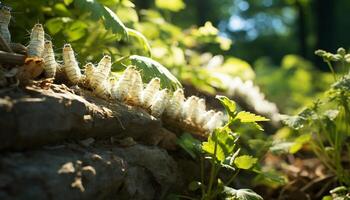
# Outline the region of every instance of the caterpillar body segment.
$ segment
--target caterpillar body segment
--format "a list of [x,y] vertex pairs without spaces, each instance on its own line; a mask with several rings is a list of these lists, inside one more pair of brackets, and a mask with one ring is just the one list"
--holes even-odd
[[44,36],[45,34],[43,27],[41,24],[35,24],[30,35],[30,41],[28,47],[28,56],[31,57],[41,57],[44,50],[45,40]]
[[128,96],[128,101],[132,104],[137,105],[141,105],[141,97],[143,89],[143,84],[141,75],[139,71],[135,70],[132,73],[132,84],[130,88],[129,87]]
[[90,84],[92,88],[96,88],[99,84],[106,80],[107,80],[111,70],[111,65],[112,65],[110,56],[107,55],[103,57],[98,64],[96,69],[94,70],[94,74],[90,79]]
[[169,98],[169,94],[168,89],[164,89],[162,90],[157,92],[157,93],[154,99],[150,108],[151,112],[152,115],[157,118],[161,117],[167,105]]
[[130,66],[126,68],[126,69],[122,75],[119,79],[114,85],[112,89],[112,97],[120,101],[123,101],[127,100],[129,88],[131,87],[132,83],[133,76],[133,72],[137,69],[134,68],[136,67]]
[[166,116],[167,116],[173,119],[180,119],[181,115],[181,109],[183,105],[185,99],[184,94],[184,93],[183,89],[177,89],[173,94],[173,95],[169,101],[169,105],[166,107],[165,112]]
[[45,75],[47,78],[51,78],[55,77],[56,72],[58,67],[58,64],[55,59],[55,55],[53,50],[52,43],[51,41],[46,41],[44,45],[43,57],[44,61],[44,65]]
[[106,78],[104,79],[107,79],[111,71],[111,65],[112,67],[111,58],[109,55],[105,55],[100,61],[97,66],[97,70],[101,72]]
[[192,117],[191,115],[191,120],[196,124],[200,124],[202,114],[206,112],[206,104],[204,99],[199,99],[197,103],[197,107],[195,108],[195,112],[194,110]]
[[92,88],[92,81],[95,74],[96,69],[94,65],[92,65],[94,64],[90,62],[84,65],[86,66],[83,67],[84,71],[84,76],[82,76],[82,79],[84,79],[84,83],[86,87],[91,88]]
[[215,111],[214,110],[210,110],[208,111],[207,111],[201,114],[198,120],[198,124],[202,126],[206,125],[211,118],[215,115]]
[[78,84],[81,80],[82,75],[77,61],[75,57],[74,52],[70,44],[65,44],[63,48],[63,56],[64,66],[64,70],[69,80],[70,81],[74,84]]
[[184,103],[182,109],[182,118],[185,120],[191,120],[192,115],[193,117],[193,113],[194,113],[198,103],[198,97],[194,96],[192,96],[188,98]]
[[6,6],[1,6],[0,9],[0,33],[4,40],[9,44],[11,43],[11,35],[8,27],[11,19],[11,8],[10,8]]
[[95,89],[94,88],[93,92],[96,96],[106,99],[108,99],[111,95],[110,89],[111,91],[110,82],[108,80],[104,80],[104,81],[97,85]]
[[146,86],[144,90],[142,91],[141,98],[142,107],[149,109],[151,106],[153,100],[158,92],[160,88],[160,79],[158,78],[153,78]]
[[221,112],[216,112],[209,120],[204,126],[203,128],[207,130],[209,131],[207,132],[210,132],[214,131],[215,128],[217,128],[222,125],[223,121],[223,113]]

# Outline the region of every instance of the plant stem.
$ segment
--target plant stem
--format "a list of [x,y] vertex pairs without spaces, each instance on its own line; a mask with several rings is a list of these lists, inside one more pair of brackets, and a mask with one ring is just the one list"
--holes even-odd
[[326,62],[333,75],[334,79],[335,82],[337,80],[335,72],[333,67],[330,61],[327,60]]
[[241,169],[237,169],[236,171],[231,177],[226,184],[227,186],[230,185],[235,178],[238,174],[240,170]]
[[[217,144],[218,142],[216,138],[215,142],[214,151],[214,155],[212,160],[211,161],[212,166],[211,167],[210,177],[209,181],[208,190],[206,196],[209,198],[211,194],[212,187],[214,182],[215,177],[216,165],[216,158],[217,148]],[[216,137],[215,132],[213,134],[214,137]]]
[[201,162],[201,183],[202,197],[206,196],[205,195],[205,186],[204,181],[205,183],[204,176],[204,160],[203,155],[200,156]]

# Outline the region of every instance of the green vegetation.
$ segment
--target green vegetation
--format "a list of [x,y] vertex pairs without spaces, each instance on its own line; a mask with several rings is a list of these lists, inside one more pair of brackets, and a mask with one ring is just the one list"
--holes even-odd
[[[241,200],[286,199],[285,194],[292,195],[297,191],[308,197],[328,199],[349,199],[350,181],[349,161],[350,149],[350,61],[348,29],[350,25],[347,21],[350,1],[342,0],[337,4],[332,1],[300,0],[231,0],[197,0],[67,0],[1,1],[13,8],[13,19],[10,25],[12,41],[24,44],[29,41],[25,34],[36,23],[42,23],[47,34],[46,39],[52,40],[57,53],[66,42],[71,44],[81,65],[90,62],[97,63],[104,54],[111,55],[113,63],[111,74],[116,80],[130,63],[139,70],[145,83],[156,77],[160,78],[162,87],[173,91],[184,86],[187,97],[193,94],[207,97],[207,107],[224,110],[228,118],[227,122],[202,141],[185,132],[178,137],[179,152],[193,160],[200,171],[200,177],[193,177],[186,190],[169,195],[169,199],[236,199]],[[303,190],[301,185],[296,185],[297,190],[291,190],[290,184],[297,182],[301,176],[308,182],[327,177],[324,191],[319,194]],[[302,163],[309,157],[317,158],[314,164],[325,168],[319,176],[307,171]],[[326,52],[340,45],[348,45],[334,53]]]

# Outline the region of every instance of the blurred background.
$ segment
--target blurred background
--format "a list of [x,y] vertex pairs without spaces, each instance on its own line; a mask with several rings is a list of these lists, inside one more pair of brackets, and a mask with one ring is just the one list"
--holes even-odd
[[[114,11],[126,26],[137,30],[145,36],[151,47],[152,57],[170,70],[183,83],[193,86],[196,90],[213,95],[221,92],[232,96],[239,95],[245,99],[249,97],[257,99],[268,100],[274,103],[276,108],[265,112],[295,113],[300,107],[312,101],[314,97],[327,89],[332,79],[325,64],[313,54],[316,49],[323,49],[333,52],[341,46],[347,49],[350,44],[348,16],[350,1],[344,0],[204,0],[96,0]],[[90,16],[95,14],[77,7],[83,0],[44,0],[28,1],[24,0],[14,1],[7,0],[2,2],[13,7],[13,16],[10,26],[14,41],[26,44],[31,27],[36,23],[43,23],[47,34],[46,38],[52,40],[55,45],[57,55],[60,55],[62,45],[67,42],[72,43],[82,64],[91,61],[97,62],[104,53],[110,53],[115,59],[132,54],[148,55],[144,51],[142,42],[132,39],[119,41],[117,37]],[[253,111],[264,110],[257,107],[268,107],[266,102],[251,106]],[[255,89],[257,94],[242,94],[250,87]],[[248,88],[239,90],[235,85],[246,84]],[[115,66],[114,71],[121,70],[119,66]]]

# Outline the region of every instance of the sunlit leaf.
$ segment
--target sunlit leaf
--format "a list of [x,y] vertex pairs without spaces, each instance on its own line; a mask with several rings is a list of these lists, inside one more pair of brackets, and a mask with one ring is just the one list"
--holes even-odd
[[133,29],[127,28],[128,35],[131,37],[132,37],[136,38],[138,42],[142,45],[143,49],[147,55],[148,56],[150,57],[151,55],[151,48],[147,40],[144,35],[143,35],[139,32]]
[[268,121],[270,120],[262,116],[256,115],[252,113],[244,111],[242,111],[237,114],[236,119],[238,119],[243,123],[257,122],[264,121]]
[[181,10],[185,8],[186,5],[185,4],[183,1],[184,0],[155,0],[155,3],[158,8],[164,9],[176,12]]
[[97,20],[99,19],[103,21],[106,29],[110,30],[118,36],[118,39],[126,39],[128,38],[128,34],[125,26],[114,12],[108,8],[109,7],[104,6],[95,0],[74,0],[75,2],[76,7],[77,7],[88,12],[90,12],[93,19]]
[[252,157],[252,156],[247,155],[243,155],[241,156],[240,156],[236,158],[235,157],[234,163],[238,168],[243,169],[249,169],[257,162],[257,158]]
[[46,21],[45,27],[49,30],[49,32],[53,35],[54,35],[61,31],[63,29],[64,23],[62,20],[62,18],[53,18]]
[[236,105],[234,101],[229,99],[229,98],[225,96],[217,95],[216,97],[224,107],[227,112],[231,117],[235,117],[236,109]]
[[68,28],[64,30],[65,35],[68,36],[68,41],[75,41],[80,39],[85,36],[87,32],[87,28],[88,26],[84,22],[76,20],[68,26]]
[[134,66],[141,71],[142,76],[143,80],[145,83],[149,82],[152,78],[156,77],[160,78],[162,88],[167,88],[174,91],[179,88],[182,88],[182,86],[175,76],[170,73],[168,69],[167,69],[162,65],[156,61],[150,58],[145,57],[136,55],[132,55],[122,63],[126,64],[124,65],[132,65]]
[[[202,149],[207,153],[214,156],[214,154],[217,156],[215,157],[218,161],[223,162],[228,156],[232,155],[233,152],[235,147],[235,140],[236,138],[226,129],[216,129],[213,134],[212,134],[208,137],[208,141],[202,143]],[[216,155],[215,152],[215,145],[216,147]]]

